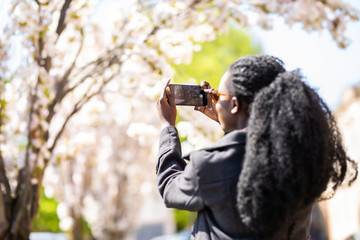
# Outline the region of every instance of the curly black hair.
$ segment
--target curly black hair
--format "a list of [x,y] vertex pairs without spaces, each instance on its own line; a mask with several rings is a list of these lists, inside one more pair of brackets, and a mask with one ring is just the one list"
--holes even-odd
[[[281,225],[295,210],[307,207],[323,197],[328,188],[332,194],[338,186],[346,181],[349,185],[357,178],[357,164],[347,156],[342,145],[341,137],[333,115],[326,104],[316,92],[303,81],[303,76],[299,70],[287,72],[283,66],[283,62],[276,57],[265,55],[252,55],[238,59],[229,67],[228,72],[231,80],[226,82],[230,93],[248,103],[249,109],[248,131],[246,149],[242,171],[239,178],[238,187],[237,207],[245,225],[260,239],[269,239]],[[325,198],[332,196],[328,194]]]

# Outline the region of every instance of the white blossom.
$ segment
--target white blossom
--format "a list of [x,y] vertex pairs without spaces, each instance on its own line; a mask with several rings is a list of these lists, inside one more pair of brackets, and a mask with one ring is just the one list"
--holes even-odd
[[[77,215],[82,215],[89,223],[96,238],[107,239],[107,231],[125,231],[133,226],[142,194],[150,191],[149,182],[154,182],[154,169],[160,126],[154,104],[161,92],[165,81],[175,73],[170,64],[190,63],[194,52],[199,49],[199,42],[213,40],[217,34],[227,30],[231,20],[247,28],[257,24],[270,29],[273,12],[279,15],[290,25],[301,22],[306,30],[328,30],[340,47],[346,47],[349,42],[345,35],[346,26],[349,21],[359,20],[359,11],[339,0],[318,1],[312,0],[270,0],[246,0],[228,1],[224,0],[180,1],[167,0],[159,1],[113,1],[109,12],[95,13],[101,1],[73,0],[66,12],[63,28],[58,29],[62,5],[55,1],[39,6],[36,1],[12,0],[8,23],[0,36],[0,100],[6,101],[2,130],[0,137],[0,146],[10,184],[15,188],[18,170],[28,161],[31,168],[39,168],[45,171],[44,182],[46,195],[53,196],[61,202],[57,210],[62,230],[70,230]],[[218,124],[191,108],[179,107],[179,116],[185,120],[177,125],[179,131],[186,140],[182,145],[186,152],[211,145],[223,135]],[[16,66],[8,66],[14,61],[13,50],[20,52],[14,56],[20,58]],[[42,184],[36,177],[32,178],[32,184]],[[24,148],[30,149],[27,160]],[[249,21],[256,12],[256,21]]]

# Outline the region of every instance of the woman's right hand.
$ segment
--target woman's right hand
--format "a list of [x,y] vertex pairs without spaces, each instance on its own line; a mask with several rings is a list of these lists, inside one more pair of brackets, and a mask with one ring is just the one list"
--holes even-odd
[[171,93],[169,86],[171,79],[169,79],[164,87],[164,88],[160,97],[156,102],[157,106],[158,115],[163,127],[170,126],[175,126],[176,117],[177,113],[174,94]]
[[210,90],[213,90],[208,82],[204,81],[202,81],[200,85],[202,86],[200,87],[205,87],[205,89],[204,91],[209,94],[207,94],[207,105],[205,106],[196,106],[195,105],[194,110],[199,111],[206,115],[208,117],[212,119],[217,122],[219,122],[218,117],[218,115],[215,106],[216,103],[213,100],[210,94],[208,93],[212,91]]

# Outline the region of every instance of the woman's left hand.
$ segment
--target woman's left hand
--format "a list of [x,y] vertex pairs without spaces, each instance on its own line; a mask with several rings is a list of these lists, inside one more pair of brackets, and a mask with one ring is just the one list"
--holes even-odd
[[175,126],[176,117],[177,113],[174,95],[171,92],[169,86],[171,80],[170,78],[165,86],[160,98],[156,101],[158,114],[163,127],[170,126]]
[[200,85],[202,86],[200,87],[205,87],[204,91],[207,93],[208,93],[208,102],[206,106],[196,106],[195,105],[194,110],[202,112],[203,114],[217,122],[219,122],[218,117],[218,115],[216,111],[216,106],[215,108],[216,103],[214,102],[210,96],[210,93],[215,89],[211,88],[211,87],[209,83],[205,81],[202,81]]

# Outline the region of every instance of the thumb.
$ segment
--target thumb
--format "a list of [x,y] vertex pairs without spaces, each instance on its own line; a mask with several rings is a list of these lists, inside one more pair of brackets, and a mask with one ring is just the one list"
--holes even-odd
[[170,106],[174,106],[175,104],[175,96],[171,91],[169,87],[167,88],[166,89],[166,93]]

